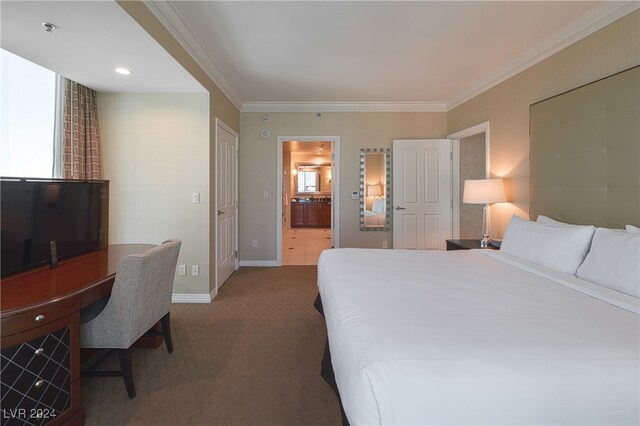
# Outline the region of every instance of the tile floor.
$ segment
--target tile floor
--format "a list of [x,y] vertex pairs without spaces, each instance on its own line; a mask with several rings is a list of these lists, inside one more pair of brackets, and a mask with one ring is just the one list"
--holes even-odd
[[317,265],[319,256],[322,251],[331,247],[331,228],[289,228],[283,232],[283,265]]

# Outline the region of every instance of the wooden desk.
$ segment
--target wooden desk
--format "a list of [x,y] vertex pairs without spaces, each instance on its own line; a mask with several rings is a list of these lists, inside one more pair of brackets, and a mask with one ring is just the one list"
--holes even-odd
[[57,268],[43,267],[4,278],[0,283],[0,323],[2,362],[3,373],[0,377],[3,391],[3,400],[0,416],[3,424],[41,424],[48,423],[82,425],[85,415],[80,404],[80,380],[79,315],[80,309],[111,293],[119,260],[125,256],[141,252],[154,246],[145,244],[111,245],[106,249],[62,261]]

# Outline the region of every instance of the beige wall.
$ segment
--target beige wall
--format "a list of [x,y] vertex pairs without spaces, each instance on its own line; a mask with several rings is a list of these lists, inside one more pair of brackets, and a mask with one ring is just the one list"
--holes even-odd
[[486,121],[490,122],[490,169],[492,176],[507,177],[507,187],[511,202],[492,206],[492,236],[501,237],[512,213],[528,217],[529,205],[529,105],[552,96],[640,64],[640,11],[636,11],[561,51],[547,59],[450,111],[447,116],[449,134]]
[[[446,113],[322,113],[320,117],[313,113],[279,113],[266,111],[273,117],[267,126],[260,121],[261,113],[241,113],[240,124],[241,129],[239,154],[240,180],[239,190],[240,196],[240,228],[239,257],[243,260],[276,260],[276,216],[277,200],[275,196],[277,172],[275,168],[278,136],[341,136],[340,163],[340,247],[382,247],[382,241],[387,240],[391,246],[391,232],[365,232],[359,230],[358,200],[350,200],[350,192],[359,190],[359,148],[390,148],[392,139],[433,138],[445,137],[447,128]],[[259,131],[265,127],[271,129],[271,137],[267,140],[260,138]],[[263,199],[263,190],[275,195],[267,199]],[[258,240],[258,248],[251,248],[251,240]]]
[[[208,159],[209,155],[209,94],[98,94],[98,105],[104,179],[110,180],[110,215],[109,240],[110,244],[127,243],[158,243],[174,237],[183,241],[178,264],[188,265],[188,276],[176,276],[173,293],[192,294],[209,293],[209,281],[211,273],[209,250],[209,197],[203,196],[200,204],[191,204],[192,191],[208,195],[210,185]],[[200,265],[200,277],[190,277],[190,265]]]
[[[215,118],[217,117],[237,132],[240,128],[240,112],[188,53],[182,47],[141,1],[116,0],[119,5],[195,78],[209,91],[209,143],[212,148],[215,142]],[[217,216],[213,213],[216,207],[212,201],[210,205],[211,210],[209,220],[209,250],[211,266],[216,262],[216,256],[215,221]],[[202,200],[207,195],[209,200],[215,200],[215,175],[214,171],[215,159],[215,149],[211,148],[209,152],[209,160],[206,167],[209,171],[209,194],[202,194]],[[212,273],[209,285],[209,292],[215,290],[215,281]]]

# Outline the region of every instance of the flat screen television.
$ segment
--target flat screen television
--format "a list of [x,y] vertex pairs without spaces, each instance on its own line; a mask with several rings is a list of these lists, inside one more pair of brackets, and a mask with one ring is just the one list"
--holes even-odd
[[57,249],[57,258],[60,260],[106,247],[108,206],[108,181],[56,180],[4,178],[0,181],[1,262],[0,267],[2,277],[50,263],[50,243],[55,240]]

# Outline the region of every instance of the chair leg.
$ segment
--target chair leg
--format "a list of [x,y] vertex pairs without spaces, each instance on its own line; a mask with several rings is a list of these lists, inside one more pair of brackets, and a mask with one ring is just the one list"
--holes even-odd
[[120,365],[122,375],[129,398],[132,399],[136,397],[136,394],[133,376],[132,363],[131,348],[125,349],[118,349]]
[[173,347],[171,338],[170,321],[170,311],[164,316],[160,320],[162,328],[163,336],[168,352],[171,353],[173,352]]

